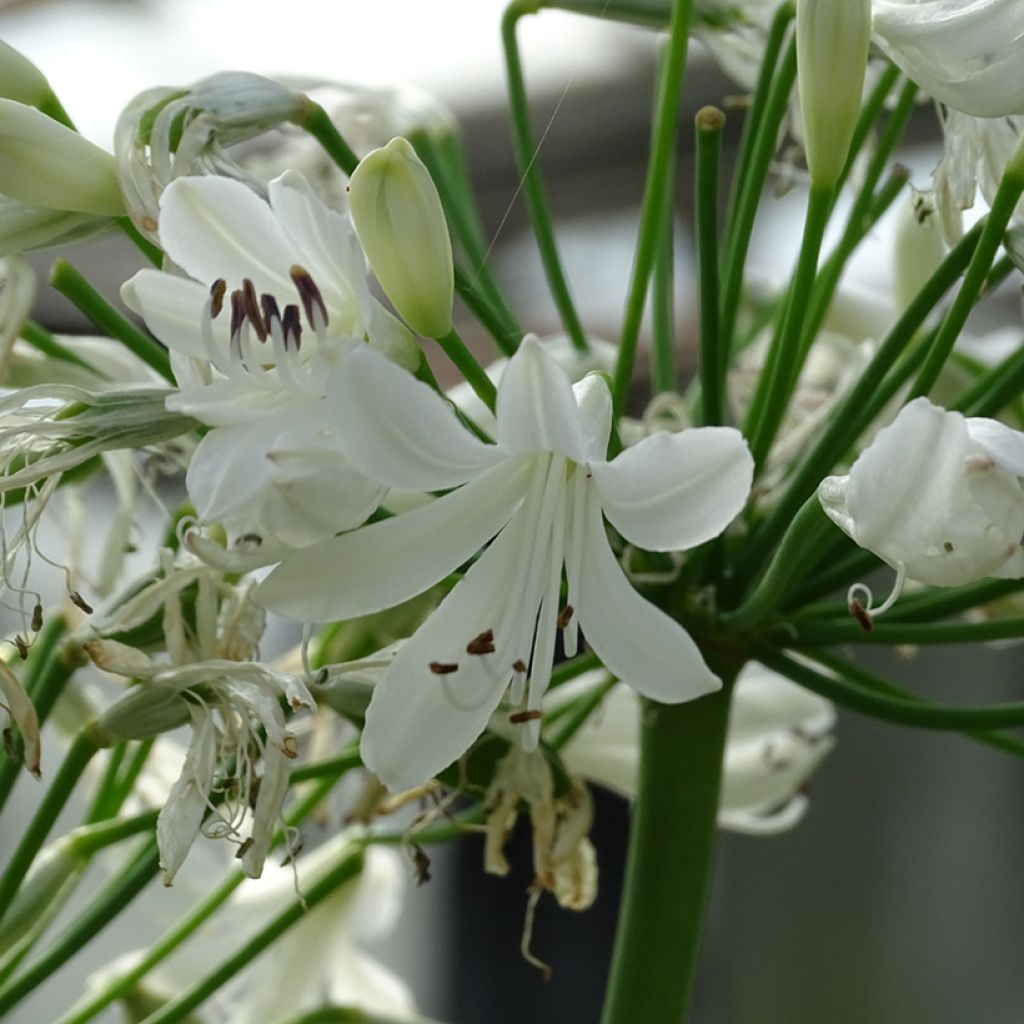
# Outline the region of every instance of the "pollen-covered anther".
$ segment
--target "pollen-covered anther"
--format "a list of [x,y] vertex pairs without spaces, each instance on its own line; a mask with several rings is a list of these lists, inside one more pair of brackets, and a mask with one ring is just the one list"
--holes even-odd
[[467,644],[466,649],[467,653],[471,655],[481,655],[495,653],[494,635],[493,630],[487,629],[475,637]]
[[245,278],[241,292],[243,309],[246,318],[253,327],[261,343],[266,341],[268,334],[268,328],[261,313],[260,304],[258,300],[255,287],[251,279]]
[[557,624],[558,628],[563,630],[568,627],[572,619],[575,609],[571,604],[566,604],[560,611],[557,618]]
[[214,319],[219,315],[222,309],[227,287],[226,281],[221,278],[214,281],[210,288],[211,306],[211,315]]
[[293,265],[290,269],[290,275],[298,293],[308,322],[314,331],[318,334],[327,328],[328,320],[327,308],[321,292],[309,272],[299,265]]
[[528,670],[526,663],[521,659],[516,659],[513,663],[513,670],[518,673],[525,674]]
[[290,349],[296,351],[300,351],[302,331],[300,314],[297,306],[290,304],[283,309],[282,326],[284,334],[284,342],[286,350]]
[[445,675],[455,673],[459,667],[457,663],[448,663],[433,661],[429,663],[429,668],[432,673],[436,675]]
[[542,719],[542,711],[538,709],[530,709],[510,714],[509,718],[510,724],[522,724],[531,721],[536,721]]

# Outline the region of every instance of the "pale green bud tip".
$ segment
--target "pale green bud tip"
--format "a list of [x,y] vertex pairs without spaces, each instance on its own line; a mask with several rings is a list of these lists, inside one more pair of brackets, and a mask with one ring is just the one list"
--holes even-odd
[[21,202],[50,209],[111,216],[118,216],[124,212],[113,156],[30,106],[7,99],[0,99],[0,192]]
[[51,95],[51,89],[47,80],[40,70],[20,52],[7,44],[0,41],[0,96],[35,107],[39,105]]
[[812,181],[816,186],[831,187],[837,182],[847,159],[853,134],[859,115],[871,34],[871,0],[798,0],[796,7],[796,32],[799,92],[808,165]]
[[350,184],[350,207],[353,223],[373,270],[393,306],[414,331],[426,337],[442,338],[452,331],[453,265],[451,244],[441,200],[429,172],[406,139],[399,137],[368,154],[353,172]]

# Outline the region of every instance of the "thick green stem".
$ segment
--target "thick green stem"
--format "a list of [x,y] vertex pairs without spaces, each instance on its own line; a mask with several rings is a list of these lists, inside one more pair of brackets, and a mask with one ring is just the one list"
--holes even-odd
[[168,354],[155,340],[140,330],[118,311],[66,260],[59,258],[54,263],[50,277],[50,284],[69,299],[101,330],[122,344],[169,382],[175,383]]
[[833,194],[831,189],[813,183],[809,194],[801,248],[789,291],[785,312],[780,329],[773,340],[747,419],[745,432],[749,439],[752,454],[758,467],[763,466],[789,403],[793,383],[799,374],[803,327],[808,307],[807,299],[815,278],[821,245],[832,207]]
[[676,144],[683,75],[686,63],[693,0],[674,0],[667,47],[660,76],[654,118],[652,149],[648,165],[633,267],[613,384],[613,405],[617,416],[623,413],[631,381],[635,356],[664,213],[673,191],[672,169]]
[[87,726],[77,734],[60,768],[49,787],[43,800],[25,831],[0,880],[0,922],[10,905],[12,900],[60,812],[67,802],[87,764],[100,747],[91,729]]
[[496,309],[494,309],[480,288],[457,263],[454,268],[454,288],[469,309],[486,328],[502,352],[510,356],[516,349],[522,337],[522,330],[516,326],[511,326],[504,321]]
[[720,692],[687,703],[667,706],[644,700],[639,787],[631,830],[625,889],[622,900],[610,979],[602,1020],[603,1024],[678,1024],[683,1020],[691,992],[699,949],[716,834],[723,756],[732,687],[738,667],[730,667]]
[[720,324],[718,208],[719,166],[725,115],[717,108],[705,107],[696,114],[696,199],[695,210],[700,290],[700,372],[703,422],[708,425],[724,424],[726,358],[722,348]]
[[48,357],[72,364],[88,371],[96,376],[98,380],[111,380],[109,375],[97,369],[70,349],[58,341],[49,331],[32,321],[28,321],[22,326],[21,336],[25,341],[44,355]]
[[551,293],[565,328],[574,347],[582,351],[588,351],[588,342],[574,305],[559,254],[546,194],[538,163],[540,145],[534,142],[530,125],[528,100],[516,32],[520,18],[537,10],[537,4],[523,4],[513,0],[502,17],[501,30],[506,69],[507,91],[513,144],[527,209]]

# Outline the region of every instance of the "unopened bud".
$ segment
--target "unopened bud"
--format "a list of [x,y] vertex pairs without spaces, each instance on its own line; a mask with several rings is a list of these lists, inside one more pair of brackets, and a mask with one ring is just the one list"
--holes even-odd
[[796,7],[796,33],[799,95],[802,111],[807,162],[813,184],[827,188],[836,185],[847,160],[853,134],[859,115],[871,33],[871,0],[798,0]]
[[946,248],[934,194],[913,191],[900,201],[894,243],[893,265],[894,295],[898,311],[905,310],[936,271],[945,256]]
[[0,99],[0,192],[22,202],[52,209],[115,216],[124,213],[113,157],[78,134],[32,107],[8,99]]
[[0,956],[23,939],[41,931],[59,906],[58,902],[69,880],[81,869],[83,861],[76,849],[73,832],[44,848],[34,860],[31,868],[5,912],[3,928],[0,932]]
[[180,727],[189,722],[189,704],[179,691],[171,687],[143,682],[129,689],[100,715],[94,726],[105,741],[148,739]]
[[37,107],[51,95],[51,88],[47,80],[40,70],[20,52],[4,42],[0,42],[0,96],[31,106]]
[[53,209],[28,204],[0,195],[0,257],[73,242],[102,230],[111,224],[112,217],[86,213]]
[[414,331],[426,337],[443,338],[452,330],[453,264],[451,244],[441,200],[429,172],[406,139],[399,137],[367,155],[353,172],[350,185],[350,211],[358,235],[373,270],[393,306]]

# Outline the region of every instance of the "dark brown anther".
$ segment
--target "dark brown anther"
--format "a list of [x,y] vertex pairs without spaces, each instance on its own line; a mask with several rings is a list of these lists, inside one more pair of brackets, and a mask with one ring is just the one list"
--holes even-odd
[[458,670],[458,663],[443,663],[434,661],[429,664],[430,671],[437,675],[444,675],[453,673]]
[[22,660],[28,659],[29,654],[29,648],[27,642],[20,634],[16,634],[13,641]]
[[296,351],[300,351],[302,330],[301,323],[301,317],[297,306],[291,304],[285,307],[282,320],[282,324],[284,336],[284,343],[286,351],[291,346]]
[[542,712],[538,709],[533,709],[514,713],[509,716],[510,723],[515,724],[520,724],[531,721],[540,720],[542,717]]
[[300,298],[308,323],[316,330],[321,326],[326,326],[328,322],[327,310],[321,292],[309,273],[301,266],[293,265],[289,271]]
[[219,315],[223,307],[224,298],[226,293],[227,285],[225,279],[217,279],[211,286],[210,292],[211,300],[211,314],[214,319]]
[[236,852],[235,858],[241,860],[255,842],[254,838],[249,837],[240,844]]
[[36,634],[42,629],[43,623],[43,609],[40,601],[38,599],[33,608],[31,623],[31,631]]
[[261,779],[257,777],[253,779],[250,785],[248,795],[248,803],[250,811],[255,811],[256,804],[258,799],[260,789]]
[[557,627],[563,630],[567,628],[571,620],[574,613],[574,607],[570,604],[566,604],[559,613],[557,619]]
[[867,633],[873,631],[874,625],[874,621],[869,613],[858,600],[852,599],[848,606],[850,614],[855,618],[863,631]]
[[322,686],[327,683],[330,674],[328,668],[324,665],[317,673],[313,680],[313,684],[317,686]]
[[422,847],[416,844],[411,844],[410,853],[414,867],[417,886],[421,886],[431,880],[430,868],[431,862],[429,857]]
[[255,287],[251,279],[245,278],[243,282],[242,295],[243,308],[246,317],[252,325],[260,341],[264,342],[267,337],[268,329],[260,311],[260,304],[257,298]]
[[21,763],[21,755],[16,743],[13,732],[10,728],[4,728],[2,732],[2,745],[9,760],[16,763]]
[[487,629],[471,640],[467,645],[466,650],[469,655],[481,655],[495,653],[494,637],[493,630]]
[[261,535],[249,532],[239,536],[236,542],[236,547],[260,547],[263,542]]
[[305,844],[304,838],[300,835],[292,842],[288,852],[281,862],[280,866],[285,867],[291,865],[294,861],[301,853]]
[[82,597],[78,591],[71,591],[69,597],[73,604],[85,613],[88,614],[93,614],[93,607]]
[[281,319],[279,306],[273,295],[265,293],[261,297],[260,302],[263,315],[263,319],[269,331],[273,323]]
[[246,318],[243,297],[241,291],[235,290],[231,294],[230,345],[231,351],[241,359],[241,330]]
[[515,672],[525,674],[528,670],[525,662],[521,659],[517,659],[513,664],[513,669]]

